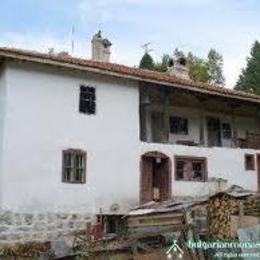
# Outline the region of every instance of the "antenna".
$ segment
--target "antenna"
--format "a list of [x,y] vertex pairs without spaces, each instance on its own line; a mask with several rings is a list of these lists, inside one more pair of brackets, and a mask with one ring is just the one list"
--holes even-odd
[[74,48],[75,48],[74,44],[75,46],[74,39],[75,27],[73,23],[71,33],[72,33],[72,37],[71,48],[71,52],[73,56],[74,54]]
[[141,46],[142,49],[144,49],[145,53],[148,53],[154,50],[155,49],[149,49],[149,47],[152,43],[153,42],[148,42],[142,45]]

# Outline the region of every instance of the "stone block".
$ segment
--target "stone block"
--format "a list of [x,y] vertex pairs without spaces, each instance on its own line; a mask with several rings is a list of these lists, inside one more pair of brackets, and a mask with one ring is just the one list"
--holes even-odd
[[35,224],[34,222],[33,229],[35,231],[44,231],[47,227],[45,223],[43,222],[36,222]]
[[10,227],[8,226],[0,226],[0,234],[3,232],[10,230]]
[[24,223],[27,225],[32,225],[33,221],[33,214],[25,214],[24,217]]
[[0,215],[0,226],[1,224],[4,225],[13,225],[13,213],[9,211],[7,211],[1,214]]
[[59,213],[57,216],[58,219],[66,220],[69,216],[68,214],[64,213]]

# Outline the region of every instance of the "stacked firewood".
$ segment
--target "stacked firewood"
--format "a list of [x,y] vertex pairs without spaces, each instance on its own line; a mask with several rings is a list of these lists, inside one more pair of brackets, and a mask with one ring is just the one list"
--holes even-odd
[[238,206],[238,201],[235,199],[231,197],[226,194],[221,194],[221,195],[214,197],[210,200],[207,208],[208,212],[208,234],[210,239],[217,240],[227,240],[232,239],[231,230],[231,216],[233,212],[237,210]]
[[256,196],[251,196],[246,199],[244,203],[244,211],[245,215],[248,215],[260,217],[260,195],[254,195]]
[[18,243],[13,245],[2,247],[0,250],[0,256],[11,256],[30,257],[37,257],[41,255],[42,253],[47,252],[50,248],[50,242],[29,242],[25,243]]

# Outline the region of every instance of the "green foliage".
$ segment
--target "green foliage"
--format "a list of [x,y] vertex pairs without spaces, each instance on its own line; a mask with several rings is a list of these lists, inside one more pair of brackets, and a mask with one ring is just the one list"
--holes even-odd
[[260,95],[260,43],[257,41],[255,41],[251,49],[250,55],[251,56],[247,58],[247,65],[245,69],[243,69],[238,81],[235,87],[236,90],[240,90],[241,91],[254,93]]
[[223,86],[225,81],[223,74],[223,57],[214,49],[210,49],[208,56],[207,62],[208,72],[210,76],[210,82],[218,85]]
[[191,79],[195,81],[207,83],[209,82],[210,78],[208,71],[208,69],[206,65],[202,63],[189,63],[189,74]]
[[[184,52],[176,48],[174,51],[174,58],[177,59],[184,57],[187,59],[187,64],[189,71],[189,75],[192,80],[200,82],[208,83],[212,83],[220,85],[224,85],[224,79],[222,71],[223,69],[223,58],[216,50],[212,49],[209,51],[207,59],[203,59],[196,56],[189,52],[187,56],[184,53]],[[150,54],[146,51],[141,60],[139,67],[142,68],[153,70],[160,72],[167,72],[169,62],[170,58],[170,55],[164,54],[159,62],[155,62]]]
[[200,82],[208,83],[210,79],[210,76],[208,71],[207,62],[202,59],[197,57],[190,52],[189,52],[187,56],[188,65],[189,71],[189,75],[192,80]]
[[146,69],[148,69],[153,70],[154,68],[154,61],[151,55],[147,52],[146,51],[142,58],[139,65],[139,68]]
[[170,61],[170,56],[168,54],[164,54],[162,57],[162,58],[161,62],[156,62],[154,66],[154,70],[160,72],[167,72],[168,65],[169,59]]

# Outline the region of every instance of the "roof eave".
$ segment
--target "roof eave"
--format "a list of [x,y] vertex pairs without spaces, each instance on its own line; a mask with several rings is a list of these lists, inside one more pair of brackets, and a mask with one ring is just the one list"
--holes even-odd
[[141,81],[149,83],[158,84],[177,88],[210,95],[213,96],[219,96],[233,99],[246,101],[258,104],[260,104],[260,99],[258,100],[253,98],[242,96],[236,96],[232,94],[215,92],[214,91],[200,88],[196,88],[192,86],[175,83],[169,83],[164,81],[151,79],[143,77],[136,76],[130,75],[126,75],[126,74],[103,69],[95,68],[89,66],[70,63],[47,58],[30,56],[20,54],[10,53],[5,52],[0,50],[0,57],[10,59],[14,59],[29,62],[35,62],[41,64],[51,65],[53,66],[67,68],[76,70],[85,71],[116,77],[130,79],[130,80]]

